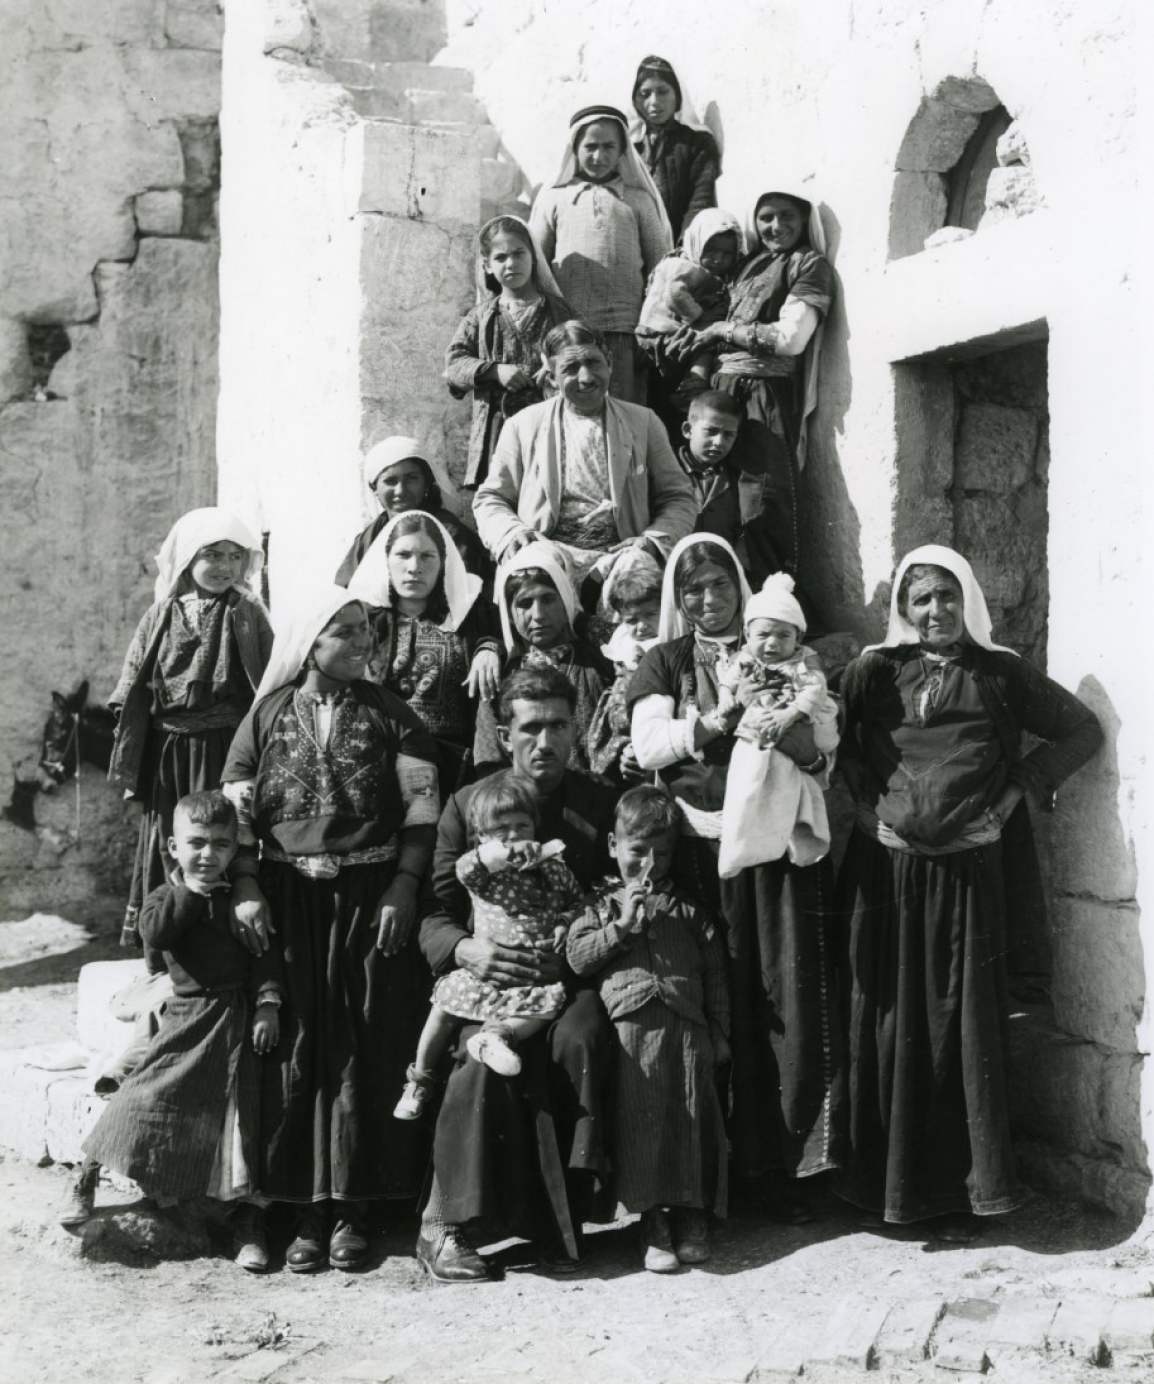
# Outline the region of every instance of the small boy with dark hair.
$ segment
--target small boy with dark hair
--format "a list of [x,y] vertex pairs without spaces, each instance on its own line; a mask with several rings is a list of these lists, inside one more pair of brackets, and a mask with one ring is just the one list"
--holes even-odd
[[[259,1154],[257,1145],[258,1075],[254,1055],[270,1052],[279,1041],[279,1010],[284,992],[274,948],[255,959],[234,936],[229,922],[230,890],[227,871],[237,851],[238,822],[234,807],[221,791],[190,793],[176,803],[168,852],[177,865],[171,880],[150,892],[140,914],[140,930],[146,946],[161,950],[175,990],[159,1031],[138,1068],[125,1079],[83,1146],[87,1157],[71,1188],[61,1224],[80,1225],[92,1214],[100,1167],[107,1166],[137,1182],[145,1193],[165,1205],[205,1196],[242,1204],[232,1226],[237,1263],[251,1271],[264,1271],[269,1263],[257,1189]],[[255,1016],[249,1036],[249,992],[255,996]]]
[[628,1211],[640,1212],[645,1269],[662,1273],[707,1261],[709,1214],[725,1215],[727,1204],[727,1140],[714,1069],[728,1061],[729,1004],[725,952],[718,930],[695,903],[675,888],[669,877],[682,826],[681,809],[663,789],[647,785],[631,788],[620,797],[610,848],[621,875],[599,888],[570,930],[566,954],[576,974],[595,977],[618,1038],[617,1107],[614,1142],[617,1196]]
[[[563,953],[569,914],[581,903],[582,890],[561,856],[565,846],[558,840],[541,845],[536,839],[541,815],[534,789],[506,769],[480,781],[470,800],[470,825],[481,843],[456,861],[456,877],[469,892],[473,906],[474,934],[478,939],[530,945]],[[516,1046],[543,1029],[559,1015],[565,1003],[564,984],[512,985],[480,979],[461,967],[440,978],[434,987],[433,1003],[394,1116],[405,1121],[421,1117],[435,1092],[439,1070],[457,1032],[467,1022],[481,1022],[483,1027],[465,1043],[470,1056],[501,1075],[514,1076],[522,1069]]]
[[616,624],[612,637],[601,647],[602,654],[613,662],[616,674],[614,682],[603,691],[591,719],[588,734],[588,758],[592,773],[613,779],[619,776],[634,781],[644,776],[631,749],[630,718],[627,705],[628,688],[644,653],[657,642],[663,574],[655,559],[645,551],[634,549],[624,553],[606,580],[601,600]]

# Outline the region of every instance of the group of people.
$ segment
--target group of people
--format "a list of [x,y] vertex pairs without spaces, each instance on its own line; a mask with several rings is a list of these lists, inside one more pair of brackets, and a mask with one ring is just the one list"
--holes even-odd
[[[719,154],[711,135],[680,122],[681,89],[669,64],[652,57],[637,72],[637,130],[609,106],[575,115],[561,174],[524,221],[498,217],[478,238],[479,298],[448,349],[449,388],[475,397],[468,469],[476,531],[450,511],[443,474],[417,438],[390,437],[367,451],[363,474],[382,511],[355,539],[335,578],[269,619],[258,595],[261,543],[231,514],[207,508],[180,519],[159,551],[155,603],[141,621],[112,701],[120,719],[110,776],[144,809],[124,934],[170,982],[150,1039],[91,1134],[61,1219],[75,1225],[91,1215],[101,1165],[127,1174],[160,1203],[205,1194],[231,1203],[237,1262],[267,1269],[266,1208],[293,1207],[288,1269],[362,1269],[370,1253],[369,1206],[387,1197],[421,1204],[417,1258],[436,1282],[482,1281],[490,1272],[476,1246],[519,1234],[556,1273],[579,1265],[585,1225],[638,1213],[644,1268],[667,1273],[708,1259],[711,1223],[734,1202],[790,1224],[814,1217],[808,1179],[820,1173],[869,1226],[925,1221],[935,1237],[969,1240],[980,1217],[1018,1206],[1006,1089],[1006,932],[1041,896],[1025,796],[1040,810],[1100,743],[1098,722],[1078,700],[994,641],[983,592],[963,556],[934,544],[909,553],[895,573],[888,631],[845,670],[826,669],[805,638],[815,616],[795,582],[798,552],[796,482],[818,334],[834,292],[815,207],[771,185],[745,227],[713,205]],[[835,882],[824,795],[836,770],[854,798],[855,826]]]

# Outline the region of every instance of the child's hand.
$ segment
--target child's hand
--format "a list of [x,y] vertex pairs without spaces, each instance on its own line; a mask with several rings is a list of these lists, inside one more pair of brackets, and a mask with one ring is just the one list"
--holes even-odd
[[253,1027],[253,1047],[258,1054],[264,1055],[272,1051],[279,1043],[279,1012],[277,1006],[268,1003],[257,1006]]
[[568,929],[565,924],[559,924],[554,928],[553,935],[553,949],[556,953],[563,954],[565,950]]
[[631,742],[628,742],[622,750],[619,759],[619,765],[622,776],[627,783],[636,783],[644,781],[648,778],[648,772],[641,768]]
[[484,842],[476,849],[479,863],[492,873],[503,871],[511,862],[511,849],[501,840],[495,838]]
[[498,364],[497,369],[498,380],[502,387],[511,392],[521,391],[533,388],[533,382],[523,369],[519,366],[506,364]]
[[624,934],[640,934],[643,930],[647,919],[645,904],[650,892],[648,882],[644,880],[635,880],[626,885],[621,915],[617,925]]
[[538,864],[542,857],[542,844],[534,840],[512,842],[507,848],[510,865],[515,868],[522,869]]

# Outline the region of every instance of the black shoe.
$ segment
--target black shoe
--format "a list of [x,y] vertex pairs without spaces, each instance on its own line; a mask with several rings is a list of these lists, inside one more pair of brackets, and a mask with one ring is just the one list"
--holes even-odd
[[286,1252],[286,1265],[292,1273],[312,1272],[324,1266],[326,1259],[324,1240],[323,1213],[318,1207],[308,1207],[298,1214],[294,1237]]
[[355,1272],[364,1268],[369,1256],[369,1241],[363,1216],[351,1208],[345,1208],[342,1214],[338,1215],[329,1243],[328,1263],[332,1268],[347,1272]]
[[464,1238],[457,1226],[446,1226],[442,1235],[427,1236],[423,1228],[416,1245],[417,1260],[432,1280],[439,1283],[452,1284],[488,1281],[490,1276],[484,1260]]
[[964,1245],[972,1243],[980,1237],[983,1227],[979,1218],[971,1213],[957,1212],[938,1217],[930,1221],[928,1226],[929,1238],[943,1243]]

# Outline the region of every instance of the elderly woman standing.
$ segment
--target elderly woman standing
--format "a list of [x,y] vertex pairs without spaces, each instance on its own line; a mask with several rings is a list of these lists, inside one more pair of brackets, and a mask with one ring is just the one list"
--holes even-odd
[[[932,1220],[935,1237],[954,1242],[974,1239],[980,1216],[1009,1212],[1021,1202],[1010,1141],[1007,1085],[1006,890],[1033,858],[1024,795],[1048,809],[1057,786],[1089,758],[1102,741],[1097,719],[1076,698],[991,639],[991,624],[982,591],[964,557],[932,544],[909,553],[896,572],[886,642],[867,649],[845,675],[846,730],[842,766],[856,804],[856,824],[839,881],[839,911],[848,918],[850,970],[850,1151],[841,1191],[875,1223]],[[1045,742],[1023,754],[1023,731]],[[1002,848],[1012,830],[1020,844]]]
[[[837,1167],[844,1092],[830,929],[825,909],[831,892],[827,861],[800,868],[786,858],[748,867],[731,880],[718,878],[720,816],[741,708],[724,715],[719,709],[719,676],[740,649],[743,610],[751,594],[731,546],[720,538],[695,534],[678,544],[666,569],[658,645],[645,654],[629,689],[632,743],[641,768],[654,771],[681,804],[694,834],[682,840],[678,879],[724,925],[729,958],[733,1062],[732,1142],[734,1171],[754,1200],[777,1219],[796,1222],[812,1218],[792,1194],[786,1176],[804,1177]],[[775,743],[807,773],[824,775],[827,758],[815,749],[811,730],[797,725]],[[736,695],[742,709],[757,695],[753,684],[743,684]]]
[[[363,1267],[368,1251],[366,1207],[374,1199],[416,1197],[427,1158],[427,1145],[407,1126],[393,1120],[391,1094],[401,1083],[423,1018],[424,968],[412,939],[419,887],[431,858],[439,809],[435,746],[415,714],[389,692],[363,679],[372,641],[365,607],[335,585],[318,591],[280,627],[256,702],[235,736],[222,779],[237,805],[248,849],[233,864],[233,895],[242,941],[253,947],[253,934],[280,950],[286,987],[279,1046],[265,1061],[261,1092],[262,1194],[297,1207],[296,1235],[285,1256],[291,1272],[308,1272],[327,1264],[346,1271]],[[330,1201],[338,1208],[331,1229],[326,1220]]]
[[678,119],[678,114],[686,115],[682,88],[672,65],[658,56],[645,57],[637,71],[631,101],[641,123],[641,129],[634,128],[634,147],[650,173],[665,206],[675,240],[679,241],[698,212],[717,205],[715,184],[720,171],[720,152],[711,132]]
[[776,182],[755,199],[746,229],[747,255],[731,280],[729,318],[670,341],[671,354],[707,352],[715,361],[714,386],[732,394],[744,404],[745,418],[732,460],[745,473],[762,477],[762,515],[759,523],[746,523],[745,536],[752,570],[797,572],[799,560],[798,489],[799,470],[805,460],[805,426],[817,400],[817,369],[822,327],[836,292],[834,273],[826,255],[823,229],[814,203]]

